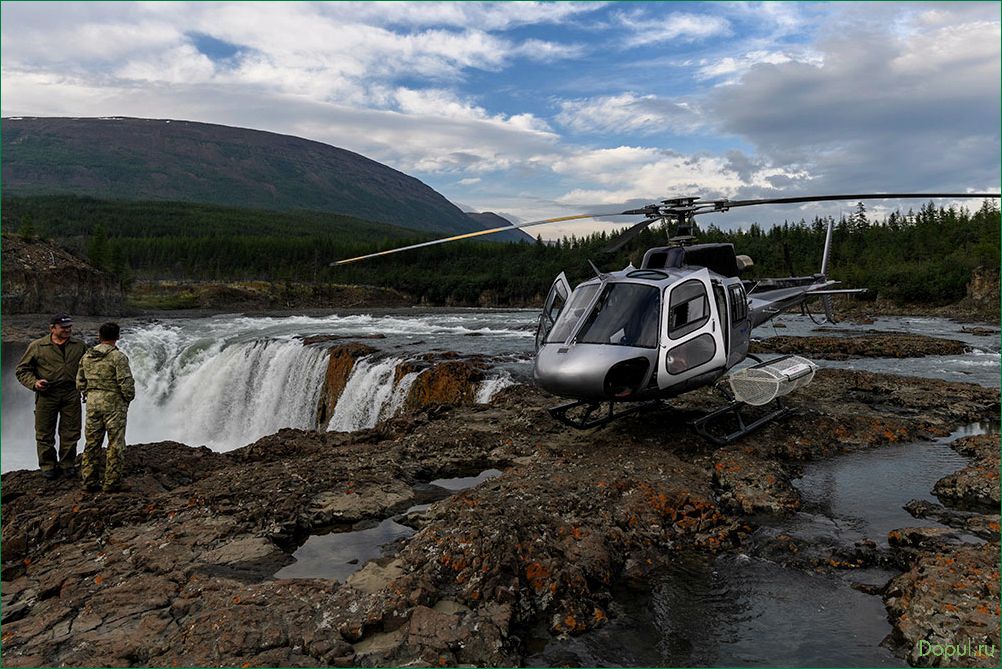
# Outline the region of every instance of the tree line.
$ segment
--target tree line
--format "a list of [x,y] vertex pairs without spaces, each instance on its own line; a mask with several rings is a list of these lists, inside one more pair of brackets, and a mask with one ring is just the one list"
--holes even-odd
[[[100,201],[63,195],[3,199],[3,228],[45,237],[83,256],[126,283],[134,279],[205,280],[258,280],[360,284],[395,288],[429,304],[516,306],[539,303],[557,274],[565,270],[573,284],[594,274],[588,261],[607,271],[639,264],[646,248],[665,244],[665,231],[649,228],[616,254],[602,252],[613,236],[605,232],[531,244],[472,241],[448,244],[331,268],[330,261],[432,239],[426,234],[324,212],[271,212],[182,203]],[[898,302],[942,305],[961,299],[975,267],[999,270],[1000,216],[996,202],[987,200],[977,212],[925,204],[916,211],[894,212],[879,220],[871,219],[861,202],[853,213],[835,219],[830,276],[850,286],[867,287]],[[819,271],[828,217],[773,225],[753,224],[746,229],[724,230],[711,222],[702,227],[700,242],[727,242],[756,262],[747,278],[808,274]]]

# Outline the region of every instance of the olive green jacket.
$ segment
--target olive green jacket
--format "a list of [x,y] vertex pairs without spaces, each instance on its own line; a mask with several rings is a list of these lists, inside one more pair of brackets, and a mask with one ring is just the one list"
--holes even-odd
[[76,387],[80,392],[85,394],[92,391],[118,393],[127,404],[135,398],[135,384],[127,356],[112,344],[101,343],[93,348],[83,357],[76,378]]
[[67,387],[72,388],[77,374],[80,362],[87,349],[83,342],[70,338],[65,345],[65,352],[53,343],[50,336],[48,335],[31,342],[16,368],[16,377],[21,384],[33,391],[36,381],[43,379],[49,381],[51,388]]

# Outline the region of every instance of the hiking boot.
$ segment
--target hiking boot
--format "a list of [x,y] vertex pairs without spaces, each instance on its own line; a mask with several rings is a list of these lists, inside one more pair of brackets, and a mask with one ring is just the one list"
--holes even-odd
[[42,476],[47,480],[54,480],[58,478],[60,474],[59,469],[47,469],[42,471]]
[[68,478],[75,478],[78,471],[76,467],[62,468],[62,475]]
[[93,482],[85,483],[83,487],[86,492],[91,493],[95,493],[102,489],[99,483]]

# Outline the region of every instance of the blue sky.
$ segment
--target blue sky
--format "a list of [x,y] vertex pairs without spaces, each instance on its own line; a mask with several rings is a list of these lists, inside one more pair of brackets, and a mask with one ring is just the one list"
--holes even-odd
[[[496,211],[524,220],[613,208],[681,195],[737,198],[867,191],[998,190],[1000,178],[1000,3],[977,3],[251,3],[61,3],[3,2],[0,42],[3,116],[130,116],[195,120],[287,133],[354,150],[420,178],[464,208]],[[840,207],[807,207],[735,212],[714,222],[729,226],[838,212]],[[539,228],[545,237],[589,231],[598,225],[588,222]],[[885,211],[898,203],[875,203],[870,209]]]

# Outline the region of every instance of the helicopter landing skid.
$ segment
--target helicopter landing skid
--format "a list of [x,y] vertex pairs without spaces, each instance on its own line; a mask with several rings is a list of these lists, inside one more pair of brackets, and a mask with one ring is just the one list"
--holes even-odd
[[[616,402],[592,402],[581,400],[548,409],[551,416],[562,423],[571,427],[583,430],[603,426],[623,417],[641,412],[655,407],[661,404],[661,400],[655,400],[639,403],[632,403],[629,408],[616,411]],[[594,417],[596,413],[605,414]],[[603,405],[607,405],[607,409],[603,409]],[[577,409],[583,409],[583,411],[574,411]]]
[[[726,445],[748,434],[772,421],[790,414],[793,410],[785,405],[780,399],[775,400],[776,407],[767,413],[747,423],[741,411],[748,406],[735,400],[722,407],[691,421],[689,423],[700,436],[719,446]],[[729,433],[723,435],[711,433],[708,426],[719,422],[731,415],[737,423],[737,429]]]

